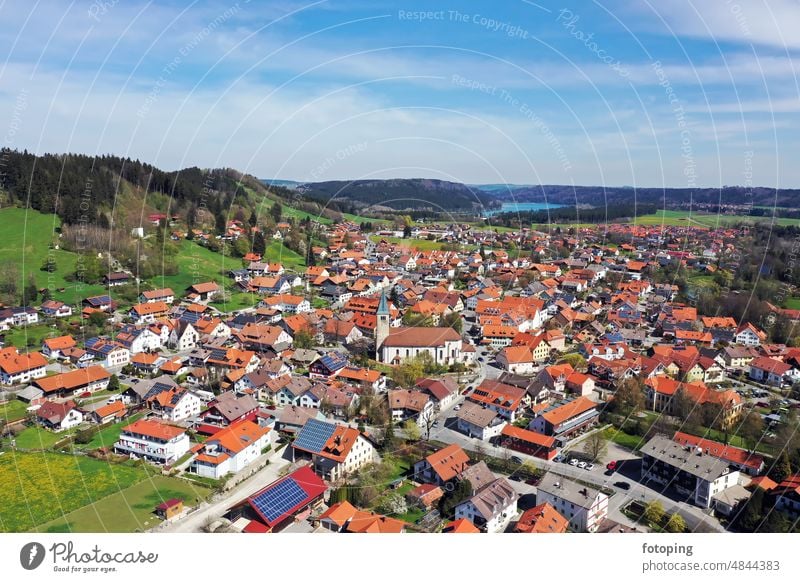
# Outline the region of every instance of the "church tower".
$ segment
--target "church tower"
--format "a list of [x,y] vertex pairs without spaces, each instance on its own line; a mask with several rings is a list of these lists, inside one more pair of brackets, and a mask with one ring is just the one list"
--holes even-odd
[[385,291],[382,290],[380,300],[376,314],[377,319],[376,326],[375,340],[376,354],[376,359],[381,360],[380,355],[380,349],[384,341],[389,336],[390,320],[390,313],[387,300],[385,295]]

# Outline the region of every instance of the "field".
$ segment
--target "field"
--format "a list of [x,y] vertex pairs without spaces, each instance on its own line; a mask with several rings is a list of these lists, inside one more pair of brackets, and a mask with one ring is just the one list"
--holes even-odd
[[176,258],[179,272],[175,275],[157,276],[149,280],[156,287],[170,287],[178,294],[182,294],[188,286],[198,283],[212,281],[222,284],[226,279],[225,273],[232,269],[241,268],[242,263],[240,259],[214,252],[192,241],[182,240]]
[[46,323],[41,325],[35,325],[24,327],[18,327],[12,328],[5,333],[5,344],[20,348],[31,347],[40,347],[43,339],[62,335],[58,330],[51,327]]
[[123,533],[152,528],[162,521],[154,513],[155,506],[168,499],[177,498],[184,500],[186,505],[192,506],[209,495],[210,490],[198,484],[181,479],[158,475],[142,481],[122,491],[117,492],[95,502],[40,525],[35,531],[48,533],[65,532],[79,533],[84,532],[102,532]]
[[[654,214],[637,217],[633,223],[641,225],[691,226],[711,228],[728,226],[744,222],[752,224],[759,222],[771,223],[772,217],[763,217],[739,215],[713,214],[671,210],[659,210]],[[800,219],[788,219],[779,218],[775,219],[777,225],[783,226],[800,224]]]
[[73,431],[63,431],[58,434],[37,425],[28,427],[14,437],[17,449],[29,451],[34,450],[45,450],[53,448],[55,444],[71,435]]
[[[54,298],[73,304],[80,301],[84,297],[104,293],[104,287],[100,285],[88,285],[78,282],[67,282],[64,277],[75,271],[78,254],[62,250],[48,250],[49,243],[58,239],[56,230],[60,225],[60,220],[57,216],[19,208],[5,208],[0,211],[0,231],[4,236],[3,243],[0,247],[0,263],[13,262],[18,266],[18,286],[21,290],[32,272],[39,288],[50,288]],[[54,273],[48,273],[40,270],[43,262],[48,256],[48,252],[52,253],[57,269]],[[56,291],[64,287],[64,292]]]
[[120,422],[111,424],[97,432],[89,443],[85,444],[74,444],[75,448],[89,450],[94,450],[103,447],[113,447],[114,443],[118,440],[123,428],[139,419],[143,414],[136,414]]
[[[704,228],[721,228],[743,223],[747,224],[764,223],[772,223],[772,217],[739,215],[715,214],[685,211],[681,210],[658,210],[655,214],[642,215],[626,222],[643,226],[688,226]],[[586,223],[567,223],[533,224],[532,227],[541,230],[553,229],[557,226],[564,228],[590,228],[594,227],[603,228],[613,222],[596,224]],[[775,218],[775,224],[782,226],[800,225],[800,219]]]
[[250,308],[256,306],[260,300],[258,296],[255,294],[240,292],[234,292],[230,294],[229,300],[225,302],[219,301],[214,301],[209,304],[223,312],[229,312],[246,308]]
[[274,241],[267,246],[262,260],[266,262],[280,262],[287,269],[299,272],[304,271],[305,265],[305,260],[302,256],[286,247],[279,241]]
[[[390,243],[416,249],[421,251],[432,250],[441,250],[446,243],[439,241],[434,241],[423,239],[409,239],[394,237],[386,237],[377,235],[373,235],[369,238],[375,242],[379,242],[381,240],[385,240]],[[461,248],[468,249],[472,249],[476,248],[475,245],[461,245]]]
[[27,415],[27,405],[25,402],[18,400],[11,400],[4,404],[0,405],[0,420],[10,423],[25,418]]
[[127,465],[116,465],[86,457],[80,457],[64,454],[6,452],[0,456],[0,531],[11,532],[27,531],[41,524],[53,520],[139,482],[148,477],[145,469]]
[[783,307],[787,309],[800,309],[800,297],[789,297],[784,303]]

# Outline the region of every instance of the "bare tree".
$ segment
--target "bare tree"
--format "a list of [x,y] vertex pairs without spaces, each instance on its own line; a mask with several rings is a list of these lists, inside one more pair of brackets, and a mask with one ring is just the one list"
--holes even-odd
[[602,431],[596,430],[586,438],[583,447],[584,452],[590,457],[592,461],[596,461],[603,456],[607,449],[608,444],[608,440]]

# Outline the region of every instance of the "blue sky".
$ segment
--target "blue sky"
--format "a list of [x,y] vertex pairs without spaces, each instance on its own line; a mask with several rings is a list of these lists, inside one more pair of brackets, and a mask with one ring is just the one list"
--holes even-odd
[[313,180],[425,176],[469,183],[528,183],[691,187],[744,184],[800,188],[800,166],[795,161],[800,133],[800,86],[793,60],[800,51],[800,7],[792,0],[541,2],[511,0],[488,2],[279,1],[149,2],[126,1],[0,0],[0,130],[4,145],[39,152],[114,153],[148,161],[164,168],[229,166],[266,178]]

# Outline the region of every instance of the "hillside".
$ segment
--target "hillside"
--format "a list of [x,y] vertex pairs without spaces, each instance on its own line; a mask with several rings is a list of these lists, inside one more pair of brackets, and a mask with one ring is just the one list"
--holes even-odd
[[357,213],[365,209],[407,211],[474,213],[493,205],[494,198],[484,191],[458,183],[432,179],[393,179],[381,180],[330,181],[297,185],[298,192],[310,199],[319,201],[343,212]]

